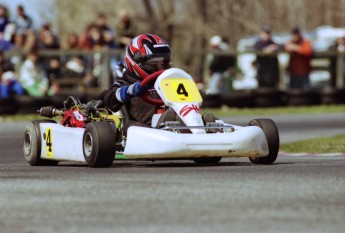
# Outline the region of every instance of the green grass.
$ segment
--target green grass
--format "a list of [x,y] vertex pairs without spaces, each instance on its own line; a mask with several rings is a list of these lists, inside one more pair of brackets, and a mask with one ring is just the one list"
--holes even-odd
[[345,134],[341,134],[343,135],[339,135],[331,137],[324,137],[312,139],[304,140],[296,142],[283,144],[280,147],[280,151],[282,151],[288,153],[336,153],[340,152],[345,153]]
[[[320,105],[316,106],[291,107],[260,108],[234,108],[224,107],[217,109],[200,109],[204,112],[211,112],[215,115],[220,117],[225,116],[236,116],[259,115],[271,115],[302,114],[306,114],[310,113],[314,114],[331,113],[345,113],[345,105]],[[20,114],[18,115],[0,116],[0,122],[17,121],[29,121],[35,119],[43,119],[37,114]]]
[[312,106],[292,107],[286,107],[264,108],[235,108],[223,107],[219,109],[202,109],[202,112],[211,112],[218,116],[236,116],[259,115],[282,115],[291,114],[289,115],[298,114],[306,114],[310,113],[314,114],[331,113],[345,113],[345,105],[320,105],[316,106]]
[[43,117],[38,114],[15,114],[17,115],[0,116],[0,123],[5,122],[9,122],[24,121],[28,121],[40,119],[43,119]]

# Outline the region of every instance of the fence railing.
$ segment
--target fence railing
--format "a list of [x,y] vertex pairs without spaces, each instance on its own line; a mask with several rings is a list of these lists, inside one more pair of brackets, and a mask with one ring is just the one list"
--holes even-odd
[[[278,89],[267,88],[259,88],[255,90],[245,91],[235,91],[213,95],[207,95],[201,92],[203,100],[202,108],[218,108],[223,105],[231,107],[247,108],[258,107],[295,106],[302,106],[324,104],[345,104],[345,96],[344,65],[345,53],[335,52],[318,52],[313,54],[312,63],[313,71],[318,71],[323,70],[329,72],[330,78],[326,86],[332,88],[327,88],[304,90],[288,90],[286,79],[286,64],[280,64],[280,85]],[[68,73],[62,73],[62,76],[56,79],[61,86],[59,95],[38,97],[18,96],[8,99],[0,99],[0,115],[20,113],[34,113],[43,106],[54,106],[58,108],[62,108],[66,95],[71,95],[76,96],[84,102],[97,98],[101,91],[108,88],[113,83],[114,77],[112,69],[112,62],[123,59],[123,50],[101,51],[85,51],[45,50],[38,53],[41,58],[58,57],[61,63],[61,68],[65,65],[69,58],[73,56],[82,57],[86,59],[92,59],[97,58],[100,63],[96,65],[98,70],[97,77],[97,85],[93,86],[85,86],[80,76],[76,77]],[[194,55],[198,61],[193,62],[193,64],[198,64],[194,67],[187,67],[191,70],[185,70],[194,77],[200,77],[200,69],[206,72],[207,68],[199,65],[202,64],[207,65],[206,61],[200,59],[208,56],[196,56],[201,54],[205,55],[210,53],[235,56],[239,58],[248,54],[253,58],[257,55],[263,54],[253,52],[233,53],[222,53],[211,51],[204,51]],[[27,54],[23,52],[12,51],[5,54],[6,58],[13,59],[18,70],[24,59]],[[277,56],[287,56],[287,53],[278,53]],[[85,66],[92,66],[95,64],[89,63]],[[194,75],[193,70],[199,73]]]
[[[75,56],[82,57],[91,60],[97,55],[100,62],[98,65],[100,71],[97,78],[97,85],[94,91],[99,91],[99,89],[106,89],[113,83],[112,63],[111,63],[124,57],[124,50],[91,51],[81,51],[59,50],[39,50],[38,53],[40,57],[44,58],[55,57],[59,57],[62,66],[64,66],[69,58]],[[322,70],[328,71],[330,75],[329,86],[334,88],[341,89],[345,88],[344,72],[345,52],[314,52],[312,60],[312,67],[313,71]],[[205,55],[210,53],[227,56],[231,55],[237,57],[248,54],[257,55],[265,55],[257,52],[247,52],[233,53],[209,51],[205,51],[198,52]],[[17,67],[18,68],[25,57],[27,53],[20,51],[11,51],[4,54],[8,58],[12,58],[16,57]],[[280,74],[280,84],[279,88],[283,90],[287,90],[286,81],[286,65],[280,64],[281,71]],[[68,82],[69,77],[62,74],[61,83]],[[283,56],[281,55],[289,56],[285,53],[278,53],[274,56]],[[75,80],[75,83],[80,83],[80,80]],[[95,65],[91,62],[87,63],[88,64]],[[194,56],[197,57],[207,57],[205,56]],[[205,65],[208,63],[204,62],[202,63]],[[89,87],[91,92],[93,88]],[[195,74],[190,74],[194,77]],[[207,70],[204,67],[203,70]]]

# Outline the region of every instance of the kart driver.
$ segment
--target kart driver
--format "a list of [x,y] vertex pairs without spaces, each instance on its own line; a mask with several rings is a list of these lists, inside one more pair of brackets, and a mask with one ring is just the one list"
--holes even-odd
[[[109,89],[102,93],[103,105],[114,112],[118,111],[122,106],[126,108],[121,110],[125,115],[125,119],[123,127],[123,134],[127,135],[127,129],[131,126],[151,127],[151,122],[152,116],[156,113],[159,106],[151,104],[145,102],[141,97],[146,92],[151,89],[153,84],[143,87],[140,82],[149,75],[159,70],[171,68],[171,51],[170,47],[166,41],[158,36],[153,34],[143,34],[134,38],[126,48],[126,53],[125,64],[126,68],[122,78],[118,78],[115,82]],[[171,108],[163,113],[158,122],[158,126],[165,121],[182,121]]]

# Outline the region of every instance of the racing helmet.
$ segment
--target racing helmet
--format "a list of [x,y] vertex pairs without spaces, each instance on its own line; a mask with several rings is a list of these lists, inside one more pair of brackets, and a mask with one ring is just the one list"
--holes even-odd
[[[134,74],[139,80],[145,79],[149,75],[159,70],[166,69],[170,68],[171,51],[170,47],[166,41],[158,36],[153,34],[143,34],[134,38],[127,47],[126,52],[126,66],[127,70]],[[159,64],[158,66],[157,61]]]

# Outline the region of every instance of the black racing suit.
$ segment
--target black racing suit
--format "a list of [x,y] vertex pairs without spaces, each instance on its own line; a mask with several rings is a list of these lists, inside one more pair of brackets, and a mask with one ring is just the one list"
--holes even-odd
[[126,112],[125,120],[123,127],[123,132],[126,136],[128,127],[135,125],[137,126],[150,127],[151,125],[152,116],[156,113],[157,106],[147,103],[140,97],[133,97],[127,102],[120,102],[116,97],[116,93],[117,89],[124,86],[128,86],[134,83],[140,81],[134,77],[127,71],[125,71],[122,79],[117,79],[115,83],[107,90],[102,93],[103,105],[107,108],[114,112],[118,111],[124,106],[125,108],[121,110]]
[[[127,102],[122,102],[117,99],[116,95],[116,91],[120,88],[124,86],[128,86],[138,81],[138,79],[134,77],[128,71],[124,71],[123,78],[119,79],[107,90],[102,93],[101,99],[103,99],[103,107],[107,108],[114,112],[118,112],[121,108],[122,113],[126,115],[124,121],[123,128],[122,126],[123,133],[126,137],[128,128],[132,126],[151,127],[152,116],[157,112],[157,110],[160,106],[153,105],[146,102],[140,97],[133,97]],[[165,110],[165,111],[158,120],[157,127],[159,128],[161,124],[167,121],[178,121],[181,126],[185,125],[181,118],[170,108]],[[206,113],[202,116],[204,122],[214,122],[216,118],[211,113]],[[191,133],[191,131],[183,129],[179,131],[182,133]],[[159,96],[155,93],[150,95],[151,98],[156,98]],[[207,114],[208,118],[203,117]]]

